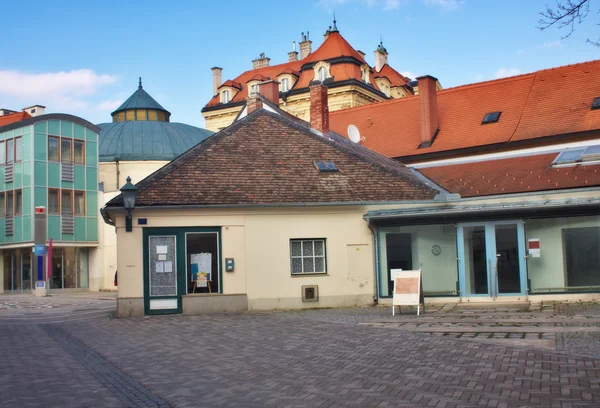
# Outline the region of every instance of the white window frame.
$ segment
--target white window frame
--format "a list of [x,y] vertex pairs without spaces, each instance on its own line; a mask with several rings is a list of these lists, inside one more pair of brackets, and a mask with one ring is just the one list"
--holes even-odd
[[[299,238],[297,239],[290,239],[290,271],[293,276],[312,275],[320,275],[327,274],[327,261],[326,238],[307,238],[305,239]],[[304,271],[304,258],[313,258],[313,271]],[[301,259],[302,263],[302,272],[294,272],[293,267],[293,259]],[[299,242],[301,246],[301,256],[294,256],[292,250],[292,246],[294,242]],[[323,248],[323,255],[319,256],[315,255],[315,242],[322,242]],[[304,242],[312,242],[312,255],[304,255]],[[315,258],[323,258],[323,271],[315,271]]]
[[224,105],[225,104],[230,102],[229,91],[230,90],[223,90],[221,94],[221,101]]
[[317,72],[319,81],[324,81],[327,77],[327,68],[323,66],[320,66]]
[[284,92],[288,92],[289,90],[289,79],[287,78],[283,78],[281,81],[281,91]]

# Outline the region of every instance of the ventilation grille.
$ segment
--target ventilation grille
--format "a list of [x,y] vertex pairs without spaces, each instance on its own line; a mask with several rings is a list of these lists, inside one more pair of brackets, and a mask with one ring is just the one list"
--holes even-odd
[[302,291],[302,301],[305,302],[317,302],[319,299],[318,289],[318,285],[303,285],[301,289]]
[[11,236],[14,235],[14,220],[12,216],[7,216],[5,219],[5,233],[7,236]]
[[71,181],[71,183],[74,179],[74,168],[72,163],[62,163],[61,168],[61,180],[64,181]]
[[14,165],[12,162],[8,162],[5,166],[5,183],[9,183],[13,182],[14,178]]
[[74,232],[74,217],[71,215],[67,215],[63,214],[61,218],[62,218],[62,223],[61,227],[62,233],[69,234],[73,234]]

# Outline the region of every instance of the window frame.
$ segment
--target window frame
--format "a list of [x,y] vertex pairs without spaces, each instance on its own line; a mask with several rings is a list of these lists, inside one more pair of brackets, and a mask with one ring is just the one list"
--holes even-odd
[[[317,69],[318,80],[322,82],[328,77],[327,74],[327,68],[324,66],[322,66]],[[322,74],[324,75],[321,75]]]
[[[61,189],[60,192],[60,215],[74,216],[74,213],[73,199],[74,193],[73,195],[73,190],[63,189]],[[70,210],[72,211],[69,213],[64,213],[65,205],[64,207],[64,202],[63,200],[64,194],[68,194],[69,196]]]
[[[289,249],[290,271],[291,276],[304,276],[323,275],[327,275],[327,251],[326,238],[291,238],[289,241]],[[313,258],[313,272],[304,272],[304,258]],[[303,252],[304,246],[304,242],[311,242],[313,246],[313,255],[305,256]],[[301,259],[302,267],[302,272],[293,272],[293,259]],[[294,256],[292,252],[292,247],[294,242],[299,242],[301,247],[301,256]],[[323,246],[323,256],[315,256],[315,242],[322,242]],[[315,258],[323,258],[323,271],[315,271]]]
[[[14,191],[13,189],[14,202],[13,209],[14,207],[13,214],[15,216],[22,216],[23,214],[23,190],[21,189],[15,189]],[[20,201],[19,199],[20,196]]]
[[288,92],[290,88],[289,85],[289,78],[282,78],[281,83],[281,92]]
[[[14,161],[15,163],[20,162],[22,162],[23,158],[23,140],[22,136],[19,136],[14,138]],[[17,154],[17,146],[20,142],[20,158]]]
[[501,111],[492,111],[494,112],[489,112],[485,114],[481,124],[482,125],[497,123],[498,123],[501,116],[503,112]]
[[226,89],[221,92],[221,102],[222,104],[226,104],[230,102],[229,92],[230,91]]
[[[61,214],[61,189],[52,188],[48,188],[48,214],[59,215]],[[56,192],[57,196],[57,211],[51,211],[50,206],[50,193],[52,192]]]
[[[14,159],[16,158],[14,157],[15,151],[15,147],[14,138],[4,140],[6,141],[5,151],[6,153],[6,162],[7,164],[11,164],[15,162]],[[9,160],[9,152],[12,153],[12,160]]]
[[[5,209],[5,216],[8,217],[13,217],[14,215],[14,190],[10,190],[6,192]],[[9,206],[9,203],[11,203],[10,207]],[[10,208],[10,214],[9,213],[9,208]]]
[[0,143],[0,166],[4,166],[4,165],[6,162],[6,142],[5,140],[1,140]]
[[[69,138],[60,138],[60,163],[73,164],[73,154],[74,146],[73,139]],[[63,148],[63,142],[68,142],[69,144],[69,161],[64,161]]]
[[[73,139],[73,149],[72,147],[73,155],[73,164],[81,165],[85,165],[86,157],[86,144],[84,140]],[[82,144],[82,160],[81,162],[77,162],[75,156],[75,146],[78,142]]]
[[5,196],[6,196],[5,192],[0,192],[0,218],[5,218],[6,214],[5,215],[6,209],[6,205]]
[[[72,210],[74,216],[85,216],[86,214],[86,196],[85,191],[81,190],[74,190],[73,193],[73,206]],[[81,194],[83,198],[82,210],[81,214],[76,211],[76,199],[78,194]]]
[[[61,138],[56,136],[48,136],[47,151],[47,158],[48,162],[56,162],[60,163],[61,161]],[[57,141],[57,156],[56,160],[50,158],[50,140],[53,140],[52,139]]]

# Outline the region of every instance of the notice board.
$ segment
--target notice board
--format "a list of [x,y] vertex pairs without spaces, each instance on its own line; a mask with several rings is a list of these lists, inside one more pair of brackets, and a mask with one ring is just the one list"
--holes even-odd
[[393,307],[393,316],[395,313],[395,307],[398,306],[417,305],[417,315],[420,315],[420,305],[425,303],[422,288],[422,274],[421,270],[399,270],[392,270],[391,274],[394,278]]

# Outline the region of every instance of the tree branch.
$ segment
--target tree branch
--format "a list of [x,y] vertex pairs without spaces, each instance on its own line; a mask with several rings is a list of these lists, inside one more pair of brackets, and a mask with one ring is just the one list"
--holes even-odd
[[556,0],[556,7],[552,8],[546,5],[546,11],[539,14],[543,17],[538,21],[538,27],[540,30],[544,30],[553,26],[557,25],[559,29],[566,27],[570,28],[568,34],[561,38],[568,38],[574,31],[576,23],[581,24],[582,20],[588,16],[590,0]]

